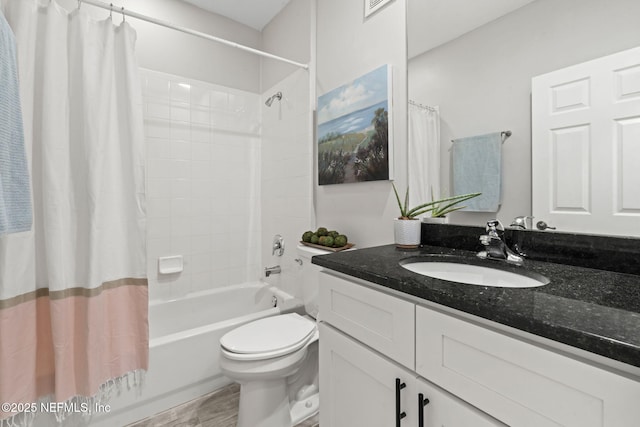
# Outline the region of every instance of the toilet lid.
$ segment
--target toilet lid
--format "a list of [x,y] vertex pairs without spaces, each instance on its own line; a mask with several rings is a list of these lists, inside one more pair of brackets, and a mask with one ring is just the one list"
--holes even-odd
[[273,357],[295,351],[304,346],[315,332],[316,326],[314,322],[295,313],[289,313],[260,319],[241,326],[225,334],[220,340],[220,344],[227,352],[246,355],[266,355]]

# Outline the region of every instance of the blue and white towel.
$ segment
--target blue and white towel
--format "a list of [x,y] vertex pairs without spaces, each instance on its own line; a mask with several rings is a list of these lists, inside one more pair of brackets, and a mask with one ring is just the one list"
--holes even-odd
[[32,213],[29,176],[24,141],[24,136],[19,89],[15,39],[10,27],[0,10],[0,235],[31,230],[32,221]]
[[501,131],[489,134],[457,139],[453,141],[452,153],[453,185],[453,194],[458,195],[476,192],[482,192],[481,196],[463,202],[466,207],[463,211],[497,212],[501,202],[501,192],[502,136]]

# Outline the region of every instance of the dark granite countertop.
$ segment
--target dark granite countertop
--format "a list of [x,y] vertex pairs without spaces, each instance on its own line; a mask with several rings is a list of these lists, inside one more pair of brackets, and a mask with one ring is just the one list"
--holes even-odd
[[[500,261],[479,259],[473,251],[436,246],[424,246],[416,250],[401,250],[392,245],[387,245],[312,257],[314,264],[358,278],[410,295],[562,343],[640,368],[640,275],[630,274],[527,259],[523,267],[512,266]],[[407,270],[400,266],[400,262],[409,258],[430,256],[461,257],[466,262],[514,271],[523,270],[543,275],[550,279],[549,285],[533,288],[498,288],[463,284],[430,278]]]

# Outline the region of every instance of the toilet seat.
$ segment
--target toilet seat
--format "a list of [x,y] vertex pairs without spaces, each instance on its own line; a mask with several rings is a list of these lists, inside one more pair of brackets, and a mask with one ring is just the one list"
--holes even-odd
[[295,313],[289,313],[260,319],[241,326],[227,333],[220,339],[221,349],[225,356],[234,360],[258,360],[274,358],[292,353],[302,348],[317,335],[315,322]]

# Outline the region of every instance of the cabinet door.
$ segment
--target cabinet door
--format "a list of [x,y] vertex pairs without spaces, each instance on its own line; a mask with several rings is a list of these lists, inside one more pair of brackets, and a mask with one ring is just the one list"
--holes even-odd
[[[325,427],[353,427],[357,426],[378,427],[413,427],[417,425],[416,410],[415,374],[404,369],[365,346],[351,339],[323,322],[319,325],[320,335],[320,397],[322,404],[320,415],[320,426]],[[400,407],[396,408],[396,382],[398,378],[404,386],[400,391]],[[397,425],[397,410],[406,414]]]
[[595,367],[585,363],[427,308],[416,307],[416,370],[418,374],[495,417],[511,425],[521,427],[638,427],[640,423],[640,382]]
[[321,319],[352,337],[411,370],[415,369],[415,320],[414,315],[415,305],[409,302],[331,274],[323,272],[320,276],[319,302]]
[[[418,396],[416,399],[416,405],[418,405],[418,427],[434,427],[438,426],[457,427],[506,427],[506,425],[470,405],[424,379],[418,378],[417,383],[417,387]],[[424,403],[426,398],[429,403]]]

